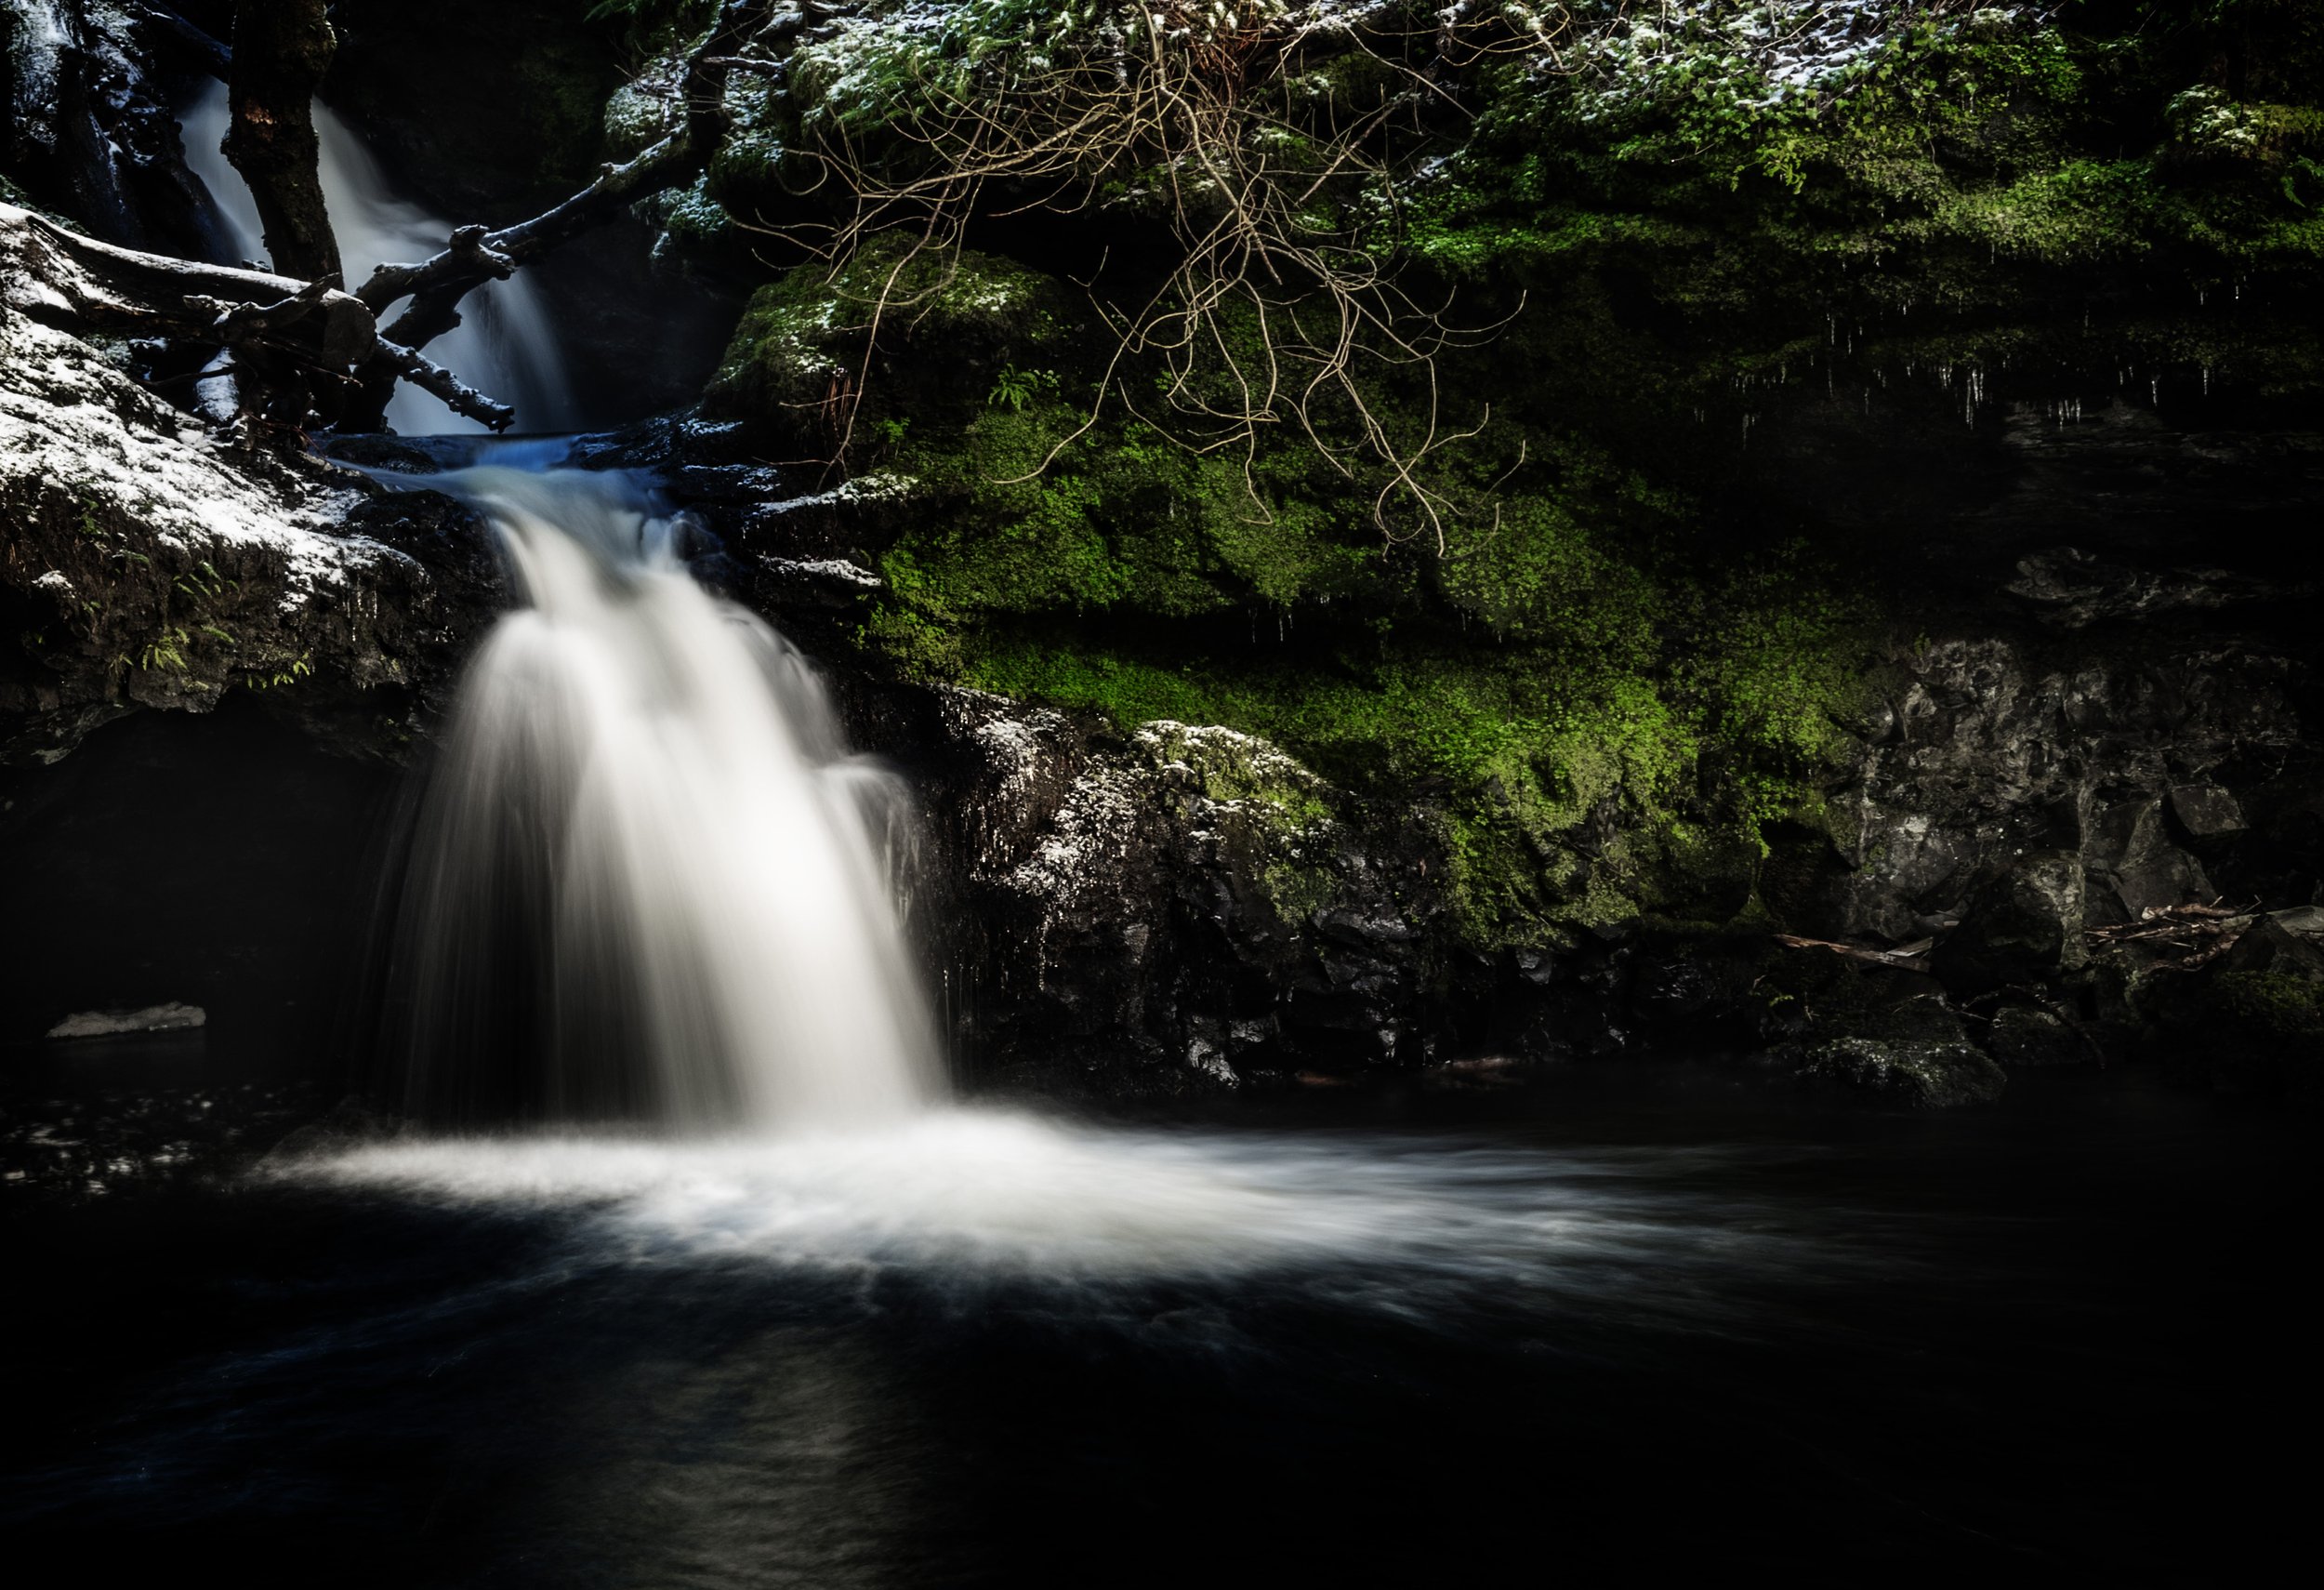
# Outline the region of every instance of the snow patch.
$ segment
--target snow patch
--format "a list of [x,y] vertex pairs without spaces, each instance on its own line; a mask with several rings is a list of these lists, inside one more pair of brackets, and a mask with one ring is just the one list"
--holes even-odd
[[190,550],[260,545],[280,553],[285,572],[282,611],[297,613],[323,588],[346,589],[356,571],[404,555],[372,540],[327,533],[361,497],[354,492],[300,484],[278,492],[263,487],[218,456],[197,423],[149,395],[84,342],[0,305],[0,497],[24,504],[61,492],[93,513],[99,510],[149,529],[157,540]]
[[136,1010],[77,1013],[68,1016],[48,1030],[46,1036],[52,1040],[68,1040],[136,1033],[181,1030],[202,1027],[207,1023],[205,1009],[178,1001],[171,1001]]

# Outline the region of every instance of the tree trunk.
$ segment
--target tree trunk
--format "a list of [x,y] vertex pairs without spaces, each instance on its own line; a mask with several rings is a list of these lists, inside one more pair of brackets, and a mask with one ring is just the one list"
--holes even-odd
[[255,195],[274,272],[305,281],[340,284],[342,270],[319,178],[319,145],[310,105],[337,46],[323,0],[236,0],[229,84],[231,119],[223,148]]

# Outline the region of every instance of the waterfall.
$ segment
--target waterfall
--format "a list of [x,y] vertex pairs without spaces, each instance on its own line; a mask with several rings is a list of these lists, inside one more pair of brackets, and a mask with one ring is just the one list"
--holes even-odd
[[[801,656],[763,622],[696,586],[678,555],[689,523],[667,512],[642,476],[561,468],[565,443],[479,444],[478,464],[414,481],[465,497],[487,515],[508,558],[522,605],[498,621],[469,668],[421,805],[396,922],[391,973],[410,1111],[438,1122],[641,1121],[689,1131],[865,1125],[912,1113],[941,1091],[932,1032],[898,926],[902,870],[886,865],[912,832],[894,777],[846,751],[824,688]],[[430,351],[474,384],[514,402],[531,430],[572,422],[549,318],[522,273],[467,298],[467,322]],[[318,103],[323,183],[350,283],[382,261],[421,259],[442,245],[450,226],[390,194],[376,163],[343,122]],[[219,149],[229,114],[224,86],[211,84],[182,118],[189,161],[217,200],[235,245],[253,257],[262,245],[255,204]],[[406,385],[388,413],[407,432],[477,429]]]
[[419,816],[398,933],[396,976],[408,1004],[411,1110],[432,1120],[646,1120],[679,1129],[855,1126],[910,1114],[940,1091],[932,1033],[906,953],[876,841],[891,813],[896,786],[845,752],[825,690],[799,655],[759,619],[700,589],[677,556],[689,523],[667,514],[640,477],[552,467],[556,443],[489,446],[479,466],[425,479],[478,505],[502,537],[523,604],[500,619],[469,669]]
[[[521,272],[511,279],[486,284],[462,299],[463,324],[429,345],[429,354],[486,393],[515,404],[520,427],[532,431],[569,429],[580,421],[574,413],[551,318],[536,284]],[[379,263],[418,261],[442,250],[453,229],[451,223],[393,195],[377,163],[353,129],[319,101],[312,109],[320,143],[320,176],[349,286],[359,286]],[[215,80],[207,82],[178,119],[189,166],[216,201],[229,238],[243,258],[260,259],[264,246],[257,209],[245,184],[220,150],[230,121],[227,87]],[[482,431],[476,422],[455,416],[435,397],[401,382],[386,416],[391,428],[407,434]]]

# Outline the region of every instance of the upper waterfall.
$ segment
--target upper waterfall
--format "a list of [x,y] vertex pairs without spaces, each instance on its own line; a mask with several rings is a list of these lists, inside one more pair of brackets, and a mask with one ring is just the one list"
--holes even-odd
[[[569,430],[581,422],[572,398],[555,325],[538,284],[522,272],[471,291],[461,303],[462,324],[429,345],[429,353],[482,390],[515,405],[519,428],[529,432]],[[319,101],[312,109],[320,145],[320,176],[350,290],[360,285],[378,264],[422,261],[444,248],[453,224],[394,194],[379,165],[354,129]],[[244,258],[261,259],[265,247],[258,213],[246,185],[221,151],[230,118],[227,87],[214,80],[206,82],[179,117],[188,165],[216,201],[230,238]],[[479,423],[452,414],[439,399],[406,382],[399,384],[386,414],[390,427],[405,434],[481,431]]]

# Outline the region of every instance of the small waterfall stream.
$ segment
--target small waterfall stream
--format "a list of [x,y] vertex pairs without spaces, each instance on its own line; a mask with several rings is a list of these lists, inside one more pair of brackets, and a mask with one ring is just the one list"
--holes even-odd
[[[692,1132],[864,1126],[899,1118],[933,1100],[941,1084],[931,1027],[902,940],[885,853],[909,827],[894,779],[845,750],[823,687],[797,652],[755,616],[697,587],[678,554],[689,523],[669,512],[642,476],[563,468],[564,443],[482,444],[474,464],[417,482],[470,500],[494,524],[522,604],[499,621],[471,664],[421,808],[394,934],[392,980],[410,1113],[441,1123],[620,1121]],[[513,402],[530,431],[574,423],[548,311],[522,273],[469,296],[464,325],[430,350],[469,380]],[[352,128],[318,103],[323,182],[350,283],[379,263],[424,258],[442,245],[451,227],[397,196]],[[229,116],[225,86],[207,85],[181,119],[189,161],[218,201],[234,245],[254,258],[263,246],[255,204],[219,149]],[[399,431],[477,431],[407,385],[388,410]]]
[[411,1112],[431,1120],[641,1120],[686,1130],[862,1126],[906,1115],[937,1094],[939,1064],[878,851],[901,797],[892,778],[845,751],[824,689],[799,654],[757,617],[702,590],[677,556],[688,523],[669,515],[639,476],[559,468],[561,444],[489,446],[481,464],[425,480],[482,508],[508,554],[523,605],[500,619],[472,663],[421,812],[398,938],[397,974],[410,1000]]
[[[518,427],[527,431],[568,431],[579,423],[548,304],[536,283],[522,272],[471,292],[460,306],[464,324],[429,345],[429,353],[483,391],[516,405]],[[350,288],[360,285],[380,263],[418,261],[442,249],[453,224],[394,194],[378,163],[355,131],[320,101],[312,108],[321,146],[320,174]],[[227,88],[213,80],[205,85],[178,118],[189,166],[215,200],[231,241],[242,258],[264,258],[261,223],[247,187],[220,150],[230,120]],[[482,432],[481,424],[454,415],[435,397],[403,383],[389,406],[388,422],[401,433]]]

